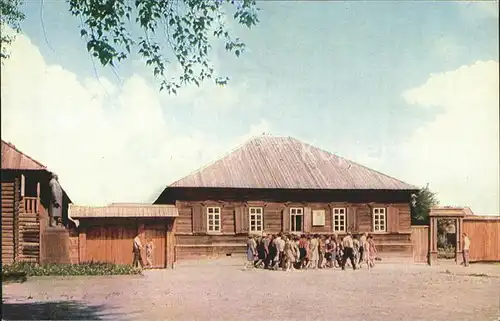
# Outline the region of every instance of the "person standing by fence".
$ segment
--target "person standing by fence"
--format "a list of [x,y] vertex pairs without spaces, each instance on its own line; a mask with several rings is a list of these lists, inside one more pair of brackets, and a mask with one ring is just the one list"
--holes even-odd
[[463,263],[465,267],[468,267],[469,265],[469,253],[470,245],[471,243],[469,238],[466,233],[464,233],[462,234],[463,240]]
[[143,229],[141,228],[140,228],[138,233],[135,237],[133,241],[133,256],[134,254],[133,262],[133,266],[143,268],[144,266],[142,255],[143,245],[142,247],[141,237],[143,233]]
[[153,263],[153,258],[154,244],[152,239],[150,237],[147,242],[145,247],[146,253],[146,261],[147,267],[152,268],[154,264]]

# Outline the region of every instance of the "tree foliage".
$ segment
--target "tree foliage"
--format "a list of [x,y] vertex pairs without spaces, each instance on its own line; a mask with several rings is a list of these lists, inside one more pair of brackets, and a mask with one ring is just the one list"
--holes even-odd
[[[238,38],[232,36],[226,22],[227,14],[231,14],[233,19],[240,25],[250,28],[258,23],[258,10],[255,0],[67,0],[70,13],[81,20],[80,35],[85,39],[88,52],[104,66],[112,66],[136,53],[145,60],[145,64],[152,69],[153,75],[161,80],[160,90],[166,89],[170,93],[176,93],[181,86],[192,84],[199,86],[201,82],[207,79],[214,79],[217,84],[222,85],[226,84],[230,78],[216,76],[213,65],[210,61],[211,44],[213,40],[222,40],[225,45],[225,49],[238,57],[245,51],[245,44]],[[2,6],[6,6],[7,21],[18,27],[15,22],[23,15],[18,9],[19,0],[1,0]],[[180,68],[179,75],[174,75],[171,64],[177,64]],[[2,37],[2,47],[4,42]]]
[[15,40],[15,35],[8,33],[6,27],[8,26],[16,32],[21,32],[20,23],[24,20],[25,16],[24,15],[19,8],[20,4],[20,0],[0,0],[0,59],[2,62],[9,57],[8,46]]
[[432,207],[437,206],[439,202],[435,194],[430,190],[427,184],[426,187],[422,188],[416,196],[415,203],[413,207],[411,212],[412,216],[412,220],[414,224],[424,224],[428,222],[430,211]]

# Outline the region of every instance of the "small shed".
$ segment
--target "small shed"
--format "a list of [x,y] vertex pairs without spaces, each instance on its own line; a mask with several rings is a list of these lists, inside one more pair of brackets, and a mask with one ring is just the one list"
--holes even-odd
[[70,262],[75,263],[80,263],[92,261],[97,262],[108,262],[118,264],[132,264],[133,258],[133,239],[138,233],[139,228],[144,227],[145,233],[141,238],[143,243],[151,239],[154,245],[153,262],[153,268],[165,268],[172,267],[175,261],[175,239],[173,233],[174,220],[178,215],[177,207],[170,205],[156,205],[132,203],[115,203],[107,206],[86,206],[70,205],[68,212],[70,219],[76,223],[77,227],[70,231]]

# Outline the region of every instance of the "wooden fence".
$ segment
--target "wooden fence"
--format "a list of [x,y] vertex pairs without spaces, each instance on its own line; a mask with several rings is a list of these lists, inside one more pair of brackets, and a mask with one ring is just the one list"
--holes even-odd
[[[98,262],[108,262],[118,264],[132,264],[133,260],[133,240],[137,233],[137,224],[118,224],[122,221],[115,220],[114,224],[109,222],[100,226],[98,219],[90,226],[84,222],[85,226],[81,226],[77,229],[69,231],[69,259],[71,263]],[[141,241],[145,245],[148,240],[152,240],[153,244],[152,268],[171,268],[175,260],[175,239],[172,230],[173,221],[168,219],[158,224],[146,224],[145,229],[145,234]]]
[[[500,217],[469,216],[463,218],[462,229],[469,237],[471,241],[471,245],[469,254],[471,262],[487,262],[500,261]],[[429,252],[429,226],[412,226],[412,235],[411,235],[413,250],[413,259],[415,263],[427,263]],[[458,261],[461,262],[460,256]]]
[[428,263],[429,245],[429,226],[412,226],[411,228],[412,232],[411,237],[413,249],[413,257],[414,263]]
[[500,261],[500,217],[467,217],[463,219],[463,230],[469,237],[471,241],[470,251],[469,254],[471,262],[485,261]]

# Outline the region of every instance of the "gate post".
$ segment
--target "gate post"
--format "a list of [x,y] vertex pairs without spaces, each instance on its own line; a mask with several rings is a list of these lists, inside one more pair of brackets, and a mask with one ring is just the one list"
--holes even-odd
[[433,265],[437,263],[438,254],[437,247],[437,217],[433,216],[430,217],[429,236],[429,265]]
[[463,232],[463,217],[462,219],[461,217],[456,219],[456,263],[458,264],[462,264],[463,260],[463,251],[461,239]]

